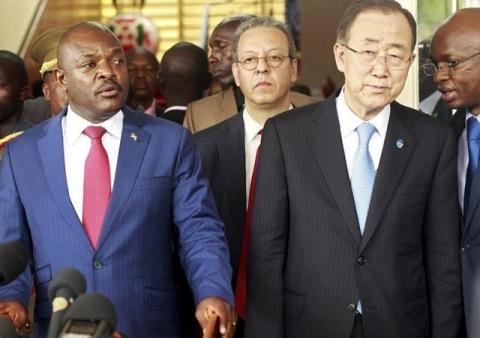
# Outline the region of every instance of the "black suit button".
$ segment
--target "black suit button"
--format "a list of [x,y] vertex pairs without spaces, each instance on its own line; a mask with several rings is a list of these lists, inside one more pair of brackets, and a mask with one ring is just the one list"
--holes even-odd
[[367,258],[364,256],[359,256],[357,260],[357,262],[359,265],[363,265],[367,263]]
[[96,260],[95,260],[93,265],[96,270],[98,270],[102,269],[102,263],[100,261]]
[[466,244],[461,247],[461,251],[465,252],[469,251],[470,247],[470,245],[468,244]]
[[356,305],[352,303],[353,304],[349,304],[347,308],[349,311],[356,311]]

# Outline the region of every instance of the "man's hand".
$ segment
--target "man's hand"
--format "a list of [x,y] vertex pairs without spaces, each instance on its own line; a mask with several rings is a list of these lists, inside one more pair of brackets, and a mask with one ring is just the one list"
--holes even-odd
[[15,301],[0,301],[0,314],[8,316],[18,330],[22,329],[25,325],[27,321],[28,316],[28,312],[26,308],[21,304]]
[[[224,300],[218,297],[210,297],[204,299],[198,304],[196,312],[196,317],[205,334],[207,327],[212,326],[218,317],[219,323],[219,331],[223,338],[233,337],[235,330],[237,317],[232,307]],[[205,336],[204,336],[204,338],[210,338]]]

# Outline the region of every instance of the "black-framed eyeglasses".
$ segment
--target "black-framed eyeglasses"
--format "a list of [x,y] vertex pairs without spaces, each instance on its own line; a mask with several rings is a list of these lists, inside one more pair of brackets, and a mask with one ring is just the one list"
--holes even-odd
[[455,68],[461,64],[471,59],[476,56],[480,55],[480,51],[476,53],[467,57],[462,60],[457,60],[445,62],[441,62],[437,63],[432,62],[424,64],[421,68],[427,76],[433,76],[438,71],[448,71],[449,74],[453,74],[455,72]]
[[372,66],[376,63],[379,58],[383,59],[387,66],[391,68],[395,68],[400,69],[408,67],[408,63],[411,59],[411,55],[407,57],[403,55],[391,54],[385,53],[384,55],[380,55],[380,51],[368,50],[360,51],[356,50],[345,44],[341,45],[358,56],[360,62],[365,65]]
[[266,63],[269,67],[274,68],[280,67],[285,59],[291,59],[291,57],[287,55],[273,54],[272,55],[268,55],[263,57],[249,56],[237,61],[244,69],[249,70],[254,70],[257,66],[260,59],[264,59]]

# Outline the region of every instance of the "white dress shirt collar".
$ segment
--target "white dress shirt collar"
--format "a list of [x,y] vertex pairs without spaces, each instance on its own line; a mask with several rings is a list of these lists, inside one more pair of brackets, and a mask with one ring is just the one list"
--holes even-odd
[[387,131],[390,114],[390,105],[385,106],[384,109],[370,120],[368,121],[364,121],[354,113],[346,103],[344,93],[343,87],[337,99],[337,109],[341,132],[342,138],[355,131],[358,126],[364,122],[368,122],[375,126],[377,133],[384,139]]
[[246,108],[244,108],[243,113],[243,117],[245,129],[245,141],[247,144],[252,142],[263,128],[263,126],[254,120],[248,112]]
[[114,115],[109,119],[98,124],[94,124],[87,120],[82,117],[73,111],[70,104],[67,109],[67,113],[65,117],[64,132],[65,142],[68,144],[72,144],[78,141],[78,139],[85,129],[86,128],[91,125],[100,126],[106,129],[106,130],[110,135],[119,140],[121,137],[123,125],[123,121],[124,115],[122,110],[120,110]]

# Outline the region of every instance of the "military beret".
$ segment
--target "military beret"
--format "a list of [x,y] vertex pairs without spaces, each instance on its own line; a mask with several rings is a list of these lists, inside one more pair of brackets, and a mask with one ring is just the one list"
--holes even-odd
[[57,47],[60,40],[62,36],[68,29],[68,27],[59,27],[44,32],[35,40],[32,46],[31,53],[31,58],[41,66],[40,71],[42,78],[46,72],[52,71],[56,68],[57,64]]

